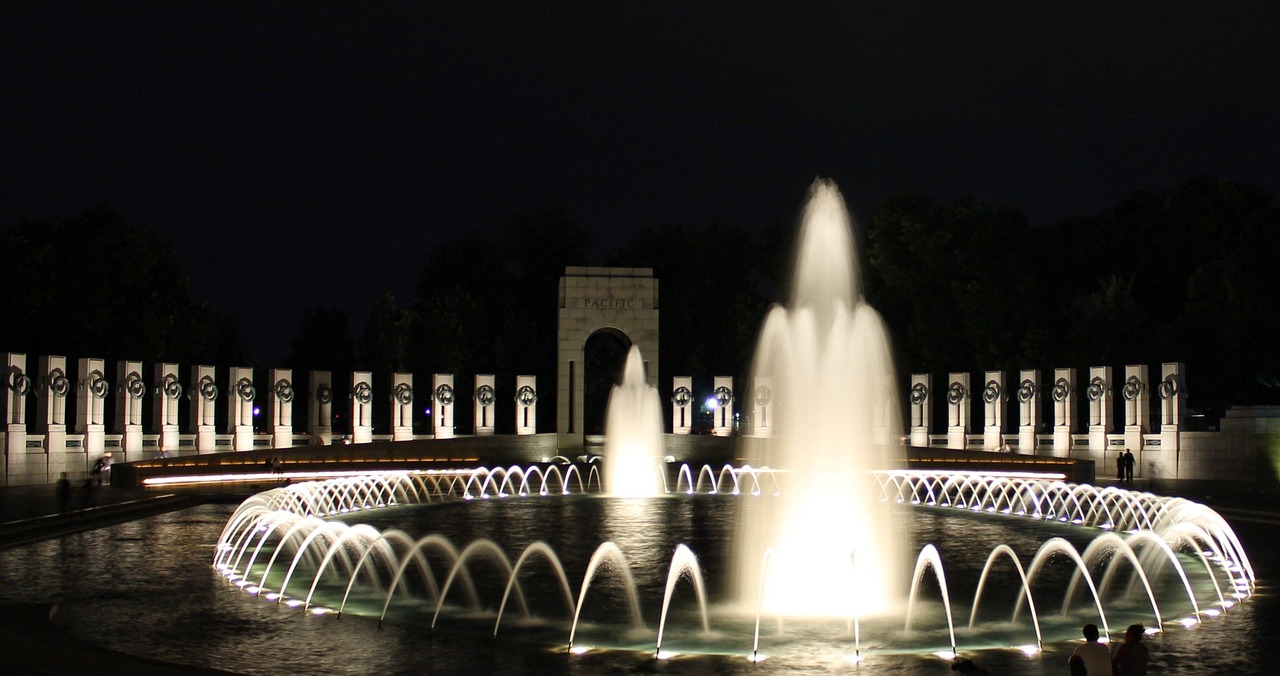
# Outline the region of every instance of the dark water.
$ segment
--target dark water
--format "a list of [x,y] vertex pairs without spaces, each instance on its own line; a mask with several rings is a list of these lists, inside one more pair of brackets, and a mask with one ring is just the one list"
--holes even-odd
[[[209,565],[216,539],[232,507],[211,505],[115,526],[0,553],[0,602],[58,602],[57,623],[75,636],[123,651],[179,663],[246,673],[698,673],[751,674],[851,672],[874,674],[949,674],[948,662],[929,653],[950,646],[936,583],[926,581],[912,634],[903,634],[900,621],[861,624],[863,664],[855,668],[844,661],[856,648],[843,621],[787,623],[780,636],[772,620],[762,624],[763,664],[748,663],[753,621],[725,608],[730,585],[728,555],[735,511],[730,497],[703,496],[642,502],[596,498],[493,500],[364,513],[346,517],[347,522],[445,534],[460,548],[479,538],[491,539],[513,560],[530,541],[545,540],[560,554],[575,595],[592,550],[602,541],[614,540],[627,555],[638,585],[645,630],[626,632],[625,598],[617,575],[602,575],[587,597],[576,644],[596,647],[582,656],[565,654],[570,616],[545,564],[531,566],[521,579],[536,621],[523,621],[513,608],[494,641],[494,612],[504,583],[497,564],[479,556],[471,568],[486,612],[472,614],[453,591],[435,631],[430,631],[432,605],[411,602],[395,605],[382,629],[367,615],[313,616],[248,595],[216,574]],[[1046,637],[1045,652],[1029,657],[1004,647],[1035,642],[1029,619],[1009,622],[1014,590],[1008,575],[982,600],[981,630],[965,630],[978,570],[992,546],[1003,541],[1018,550],[1024,563],[1048,535],[1084,542],[1089,532],[1023,520],[920,509],[896,516],[920,544],[935,543],[947,568],[960,652],[997,674],[1063,674],[1079,623],[1094,620],[1084,599],[1074,602],[1069,619],[1056,618],[1068,571],[1052,566],[1034,589]],[[1172,622],[1191,608],[1169,578],[1157,583],[1167,631],[1149,639],[1153,674],[1269,673],[1280,639],[1280,605],[1271,583],[1277,571],[1276,527],[1235,523],[1261,581],[1258,595],[1224,615],[1188,630]],[[680,654],[670,660],[653,660],[652,652],[671,551],[685,542],[698,554],[711,597],[711,635],[701,634],[693,595],[683,582],[675,600],[664,646]],[[1108,599],[1107,615],[1115,631],[1133,620],[1153,624],[1146,600]],[[380,603],[366,603],[360,609],[377,614]]]

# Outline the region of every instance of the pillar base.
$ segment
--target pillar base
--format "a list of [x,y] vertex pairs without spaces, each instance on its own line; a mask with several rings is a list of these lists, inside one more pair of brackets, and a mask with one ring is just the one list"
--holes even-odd
[[947,434],[947,448],[955,450],[965,450],[967,441],[966,438],[966,430],[962,427],[949,427]]
[[1072,433],[1070,427],[1060,426],[1055,426],[1053,433],[1053,443],[1054,447],[1053,454],[1059,457],[1068,457],[1072,448]]
[[1026,454],[1035,454],[1037,449],[1037,442],[1035,428],[1029,426],[1019,427],[1019,433],[1018,437],[1019,441],[1018,452]]
[[912,427],[910,431],[910,442],[911,446],[921,448],[929,448],[929,438],[928,429],[924,427]]

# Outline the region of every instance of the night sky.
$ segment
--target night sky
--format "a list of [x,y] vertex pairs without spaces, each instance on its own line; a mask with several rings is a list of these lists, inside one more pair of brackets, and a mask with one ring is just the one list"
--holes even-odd
[[511,214],[558,203],[593,233],[599,255],[641,229],[674,223],[759,225],[794,218],[814,176],[833,177],[861,219],[887,194],[910,189],[944,200],[965,196],[1024,210],[1036,224],[1099,213],[1131,189],[1165,190],[1194,175],[1207,174],[1280,189],[1280,2],[846,2],[795,9],[791,3],[533,2],[81,2],[5,0],[0,12],[0,227],[28,218],[61,221],[88,207],[106,203],[136,224],[173,237],[197,297],[233,314],[264,366],[285,355],[303,306],[337,306],[349,311],[357,336],[371,301],[385,288],[410,304],[424,251],[456,231],[489,225]]

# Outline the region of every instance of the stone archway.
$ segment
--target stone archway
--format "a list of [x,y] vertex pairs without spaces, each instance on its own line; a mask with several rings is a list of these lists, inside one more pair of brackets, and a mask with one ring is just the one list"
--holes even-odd
[[[623,344],[637,346],[646,362],[656,364],[659,352],[659,321],[658,282],[649,268],[567,267],[559,286],[557,415],[558,448],[566,450],[583,448],[587,436],[596,433],[587,429],[586,403],[587,348],[589,342],[603,341],[600,350],[612,350]],[[658,368],[646,368],[648,383],[656,388]],[[592,404],[602,407],[597,392],[592,392]]]
[[583,431],[588,439],[603,435],[607,404],[614,385],[618,384],[620,374],[632,343],[626,334],[614,328],[606,328],[593,333],[585,340],[583,363],[584,388],[583,403]]

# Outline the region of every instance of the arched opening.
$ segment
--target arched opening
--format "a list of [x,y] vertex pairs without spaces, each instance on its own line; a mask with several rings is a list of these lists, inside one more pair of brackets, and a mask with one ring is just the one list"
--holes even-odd
[[587,338],[584,348],[584,419],[583,430],[586,435],[603,435],[608,401],[612,387],[618,383],[632,341],[626,334],[616,329],[609,328],[597,331]]

